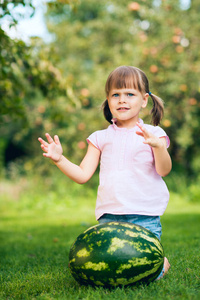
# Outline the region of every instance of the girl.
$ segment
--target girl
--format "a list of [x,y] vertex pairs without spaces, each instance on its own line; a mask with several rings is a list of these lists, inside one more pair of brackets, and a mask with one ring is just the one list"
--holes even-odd
[[[172,164],[167,148],[169,145],[169,139],[163,129],[157,126],[160,122],[163,115],[163,104],[162,100],[150,92],[148,80],[144,72],[135,67],[127,66],[121,66],[114,70],[108,77],[105,88],[107,98],[103,105],[104,116],[111,125],[107,129],[94,132],[88,138],[88,150],[80,165],[75,165],[62,155],[62,148],[57,134],[53,139],[48,133],[46,134],[47,142],[40,138],[41,147],[44,152],[43,155],[53,160],[57,167],[67,176],[76,182],[82,184],[88,181],[94,173],[100,161],[100,180],[95,211],[97,220],[101,223],[113,221],[130,222],[140,225],[150,230],[160,239],[161,235],[161,228],[160,217],[165,211],[169,198],[169,192],[162,178],[170,172]],[[145,124],[139,117],[140,110],[146,107],[149,95],[153,101],[153,107],[151,111],[153,126]],[[158,278],[163,277],[170,267],[168,260],[165,257],[163,270]]]

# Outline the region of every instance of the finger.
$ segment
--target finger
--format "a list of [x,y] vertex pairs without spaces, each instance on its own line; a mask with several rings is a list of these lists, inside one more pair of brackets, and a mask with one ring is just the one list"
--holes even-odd
[[141,130],[140,134],[139,133],[139,130],[138,132],[139,136],[140,135],[144,137],[145,139],[148,134],[147,130],[139,123],[136,123],[136,124],[140,129]]
[[147,134],[148,132],[141,124],[137,123],[137,125],[141,130],[144,134]]
[[146,144],[150,144],[150,141],[146,140],[144,140],[143,143]]
[[145,144],[151,145],[149,146],[154,146],[155,142],[155,141],[150,138],[145,140],[142,142]]
[[136,134],[142,136],[143,137],[144,136],[143,132],[139,131],[136,131]]
[[151,137],[153,135],[147,130],[146,129],[146,128],[142,126],[142,125],[138,123],[137,126],[138,124],[138,126],[141,130],[143,134],[143,137],[146,139]]
[[48,143],[41,138],[38,138],[38,140],[41,144],[46,146],[47,148],[48,144]]
[[38,141],[42,144],[44,144],[46,142],[41,138],[39,136]]
[[55,134],[54,139],[55,143],[58,145],[60,145],[60,141],[58,136],[56,135]]
[[54,142],[53,138],[47,133],[45,135],[47,139],[50,144]]
[[41,147],[43,151],[48,152],[48,147],[47,147],[42,144]]
[[138,121],[136,124],[143,132],[144,128]]

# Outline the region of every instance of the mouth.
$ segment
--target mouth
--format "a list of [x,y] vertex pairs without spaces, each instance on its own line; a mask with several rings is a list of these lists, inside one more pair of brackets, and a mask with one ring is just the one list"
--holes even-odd
[[128,111],[130,109],[126,107],[121,107],[116,110],[121,111]]

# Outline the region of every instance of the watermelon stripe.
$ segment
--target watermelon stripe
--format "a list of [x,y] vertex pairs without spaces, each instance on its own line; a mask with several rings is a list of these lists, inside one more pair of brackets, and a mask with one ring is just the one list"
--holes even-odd
[[145,266],[153,264],[152,263],[156,265],[159,263],[159,260],[153,260],[155,261],[149,260],[146,258],[148,257],[145,257],[141,258],[135,258],[131,260],[128,260],[128,264],[124,264],[120,265],[120,266],[116,271],[116,273],[121,273],[124,271],[122,270],[133,268],[131,267],[137,266],[137,267],[141,265],[141,266]]
[[129,285],[139,281],[144,278],[150,276],[148,275],[155,274],[153,273],[157,270],[156,269],[155,267],[154,269],[150,270],[135,276],[130,278],[131,279],[121,278],[117,278],[115,282],[113,279],[110,279],[110,283],[115,286],[122,285]]
[[88,257],[90,254],[89,250],[88,252],[86,248],[82,248],[84,249],[79,250],[76,255],[78,256],[76,257]]
[[131,237],[134,238],[138,237],[139,235],[139,233],[134,232],[130,230],[126,230],[125,233],[126,235]]
[[82,268],[85,269],[83,268],[88,269],[90,269],[95,271],[99,271],[104,270],[110,267],[109,266],[108,264],[104,262],[99,262],[98,264],[96,263],[88,262],[84,264]]
[[110,246],[107,251],[108,253],[112,254],[119,249],[123,248],[124,247],[126,243],[130,244],[132,243],[127,240],[123,240],[116,237],[115,237],[111,239],[111,243]]

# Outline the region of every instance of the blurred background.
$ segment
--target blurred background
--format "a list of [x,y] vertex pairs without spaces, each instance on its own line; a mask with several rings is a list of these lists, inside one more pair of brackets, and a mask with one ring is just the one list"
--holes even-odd
[[[0,0],[0,7],[0,158],[1,192],[12,192],[12,197],[19,199],[32,180],[34,188],[40,183],[44,185],[47,190],[57,186],[56,178],[61,178],[58,171],[43,157],[37,138],[48,132],[52,135],[58,134],[62,143],[65,155],[75,163],[79,163],[86,152],[86,139],[93,131],[105,128],[109,125],[104,119],[100,106],[105,99],[104,87],[108,74],[119,65],[132,65],[142,69],[149,79],[151,92],[161,97],[165,103],[165,115],[160,126],[169,134],[171,142],[169,150],[173,161],[173,172],[165,179],[171,191],[187,193],[188,200],[198,202],[200,198],[200,157],[199,153],[200,139],[200,23],[199,19],[200,5],[199,0],[143,0],[135,2],[120,0],[111,1],[103,0],[96,2],[92,0],[50,0],[42,1],[20,0],[16,1]],[[141,116],[146,122],[150,122],[149,112],[152,105],[151,100],[149,106],[143,111]],[[87,187],[96,188],[98,183],[97,175],[88,183]]]

